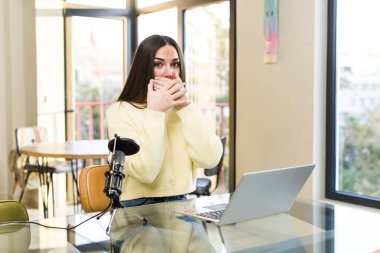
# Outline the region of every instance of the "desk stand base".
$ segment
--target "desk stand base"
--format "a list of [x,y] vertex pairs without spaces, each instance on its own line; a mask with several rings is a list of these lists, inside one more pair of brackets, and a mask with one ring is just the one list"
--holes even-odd
[[111,215],[110,220],[106,229],[106,234],[109,235],[110,235],[111,228],[112,222],[116,213],[117,208],[112,208],[112,206],[110,211]]
[[[110,220],[106,229],[106,234],[109,235],[110,235],[111,228],[114,217],[116,213],[117,209],[125,207],[120,204],[119,200],[113,200],[110,209],[109,207],[110,213],[111,215]],[[145,225],[149,222],[148,221],[145,217],[143,217],[137,214],[134,211],[127,209],[126,210],[138,218],[143,222],[143,225]],[[100,219],[107,211],[104,212],[104,213],[97,217],[97,219]]]

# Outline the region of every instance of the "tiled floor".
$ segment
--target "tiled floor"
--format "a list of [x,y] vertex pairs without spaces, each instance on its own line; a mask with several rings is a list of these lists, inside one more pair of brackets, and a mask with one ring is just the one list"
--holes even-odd
[[[75,213],[73,205],[68,205],[66,206],[57,206],[55,209],[55,217],[60,217],[70,215],[72,215],[76,213],[80,213],[82,212],[80,208],[77,207],[77,211]],[[27,208],[28,213],[29,215],[29,219],[31,220],[35,220],[44,219],[43,210],[42,208],[36,209],[38,208]],[[50,212],[49,215],[49,217],[53,217],[52,212]]]

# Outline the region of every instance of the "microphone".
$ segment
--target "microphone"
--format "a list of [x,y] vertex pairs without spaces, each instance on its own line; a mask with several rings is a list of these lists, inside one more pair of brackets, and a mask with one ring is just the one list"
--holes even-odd
[[[110,164],[110,170],[105,173],[106,180],[105,185],[104,192],[106,196],[110,198],[112,202],[112,208],[122,208],[119,198],[122,192],[122,185],[125,175],[123,172],[124,166],[125,156],[136,154],[140,148],[138,144],[134,140],[127,138],[122,138],[116,135],[108,144],[108,148],[111,153],[112,151],[112,156]],[[144,225],[148,223],[147,219],[137,214],[133,211],[129,210],[130,212],[144,222]],[[112,214],[110,222],[106,230],[107,235],[110,230],[111,223],[116,212],[111,211]]]
[[115,138],[111,140],[108,144],[108,149],[112,152],[112,156],[110,164],[110,171],[105,172],[106,181],[104,191],[107,197],[114,201],[118,202],[118,199],[122,192],[122,185],[125,175],[123,172],[124,166],[125,156],[136,154],[140,148],[138,144],[134,140],[127,138],[121,138],[115,134]]
[[139,146],[134,140],[127,138],[122,138],[116,134],[115,133],[115,138],[109,141],[108,146],[109,151],[113,153],[116,150],[121,151],[123,152],[125,156],[127,156],[135,154],[139,151],[140,147]]

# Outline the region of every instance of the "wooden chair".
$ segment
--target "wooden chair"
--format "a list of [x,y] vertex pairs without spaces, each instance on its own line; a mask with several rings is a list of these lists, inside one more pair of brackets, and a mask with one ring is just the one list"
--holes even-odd
[[[38,161],[32,161],[33,158],[25,157],[22,168],[25,173],[24,181],[22,185],[23,187],[19,198],[19,202],[21,202],[24,194],[24,192],[31,174],[32,173],[38,173],[39,175],[40,186],[46,185],[46,194],[41,194],[47,198],[43,199],[44,209],[44,214],[47,218],[47,203],[50,189],[51,189],[53,205],[53,216],[55,212],[54,207],[55,203],[54,196],[54,186],[53,175],[60,173],[71,173],[72,171],[71,166],[67,165],[66,161],[60,161],[56,160],[48,162],[47,166],[43,166],[43,173],[41,173],[42,164],[38,165]],[[33,126],[35,127],[20,127],[15,129],[16,151],[17,155],[22,156],[20,149],[24,146],[31,145],[48,141],[48,136],[47,129],[43,127]]]
[[196,190],[190,194],[198,195],[196,196],[198,197],[202,195],[205,196],[210,196],[212,192],[216,190],[218,186],[220,178],[220,174],[223,166],[223,162],[225,150],[226,142],[226,136],[221,136],[221,140],[223,147],[223,152],[218,164],[213,168],[208,169],[204,169],[204,174],[209,177],[212,176],[216,176],[216,184],[212,191],[210,191],[211,186],[212,184],[210,178],[205,177],[197,178],[196,181]]
[[97,212],[106,210],[110,204],[110,200],[103,191],[105,186],[105,174],[109,169],[109,165],[90,165],[81,170],[79,177],[79,183],[80,197],[82,208],[85,212]]

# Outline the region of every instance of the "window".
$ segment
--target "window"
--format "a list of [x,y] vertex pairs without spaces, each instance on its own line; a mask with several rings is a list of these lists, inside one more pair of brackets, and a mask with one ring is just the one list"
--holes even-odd
[[223,114],[224,106],[228,107],[229,99],[229,35],[229,2],[222,2],[224,3],[213,4],[203,7],[198,7],[185,11],[185,26],[186,26],[184,39],[185,43],[185,48],[186,72],[189,77],[186,82],[192,85],[189,88],[190,97],[201,105],[204,109],[206,115],[209,113],[214,119],[218,113],[219,123],[216,127],[218,135],[223,135],[228,134],[228,129],[224,125],[228,126],[228,122],[220,121],[223,117],[228,117],[228,111]]
[[[138,43],[152,34],[160,34],[169,36],[177,40],[183,50],[186,63],[186,84],[191,100],[196,102],[201,108],[211,124],[212,129],[219,135],[227,135],[227,142],[231,140],[230,124],[233,120],[230,111],[230,88],[233,81],[229,78],[234,74],[230,70],[231,65],[230,36],[230,1],[209,1],[203,4],[192,0],[184,1],[176,0],[166,1],[143,1],[139,0],[137,6],[137,23]],[[224,187],[219,187],[219,192],[229,191],[233,187],[229,183],[233,182],[233,173],[229,172],[231,154],[229,148],[230,146],[228,142],[226,146],[224,165],[221,175],[221,183]],[[204,170],[199,170],[200,175]]]
[[[37,60],[37,109],[38,113],[37,118],[38,125],[46,127],[49,133],[49,140],[54,141],[64,141],[66,137],[65,134],[65,116],[64,65],[64,39],[62,10],[63,6],[62,2],[58,1],[45,1],[39,0],[35,2],[36,12],[36,38]],[[49,69],[49,71],[44,70]]]
[[99,7],[108,8],[118,8],[122,9],[126,8],[126,0],[66,0],[67,7],[68,6],[76,6],[78,7],[82,5],[84,8],[86,5],[86,8],[90,7],[94,7],[101,8]]
[[[177,14],[178,12],[177,8],[173,8],[165,10],[146,14],[138,15],[138,44],[142,42],[144,39],[153,34],[159,34],[168,36],[177,39],[178,37],[178,21],[177,23],[178,18]],[[159,20],[159,22],[156,21]]]
[[327,177],[326,188],[327,197],[352,203],[375,207],[380,207],[380,80],[380,35],[375,32],[380,21],[380,16],[376,13],[380,6],[380,2],[376,0],[335,0],[329,2],[328,64],[327,103],[327,122],[326,173]]
[[125,64],[124,41],[125,19],[74,16],[66,19],[69,26],[70,35],[66,42],[68,46],[67,55],[67,90],[68,98],[72,98],[67,103],[75,112],[75,117],[68,117],[68,130],[75,129],[75,133],[69,130],[70,136],[75,136],[76,140],[89,139],[103,139],[107,138],[104,122],[104,113],[108,105],[115,101],[124,83],[125,77]]
[[167,2],[172,1],[170,0],[137,0],[137,7],[140,8],[148,7],[154,5]]
[[[222,2],[194,8],[185,11],[184,17],[185,23],[184,43],[185,47],[184,53],[186,65],[187,84],[191,100],[196,102],[202,109],[205,115],[211,121],[212,127],[219,136],[229,136],[229,117],[230,113],[229,100],[230,96],[229,87],[229,49],[229,32],[230,28],[229,15],[229,2]],[[226,148],[226,156],[221,181],[221,185],[226,186],[225,182],[228,182],[228,156],[229,150]]]

